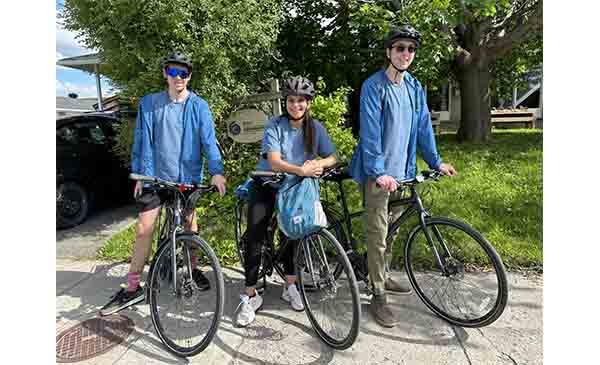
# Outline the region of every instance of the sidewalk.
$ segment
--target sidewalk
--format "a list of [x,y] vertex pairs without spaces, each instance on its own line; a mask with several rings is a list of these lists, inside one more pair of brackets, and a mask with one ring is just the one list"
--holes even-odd
[[[323,344],[314,333],[305,314],[296,312],[280,299],[281,282],[272,282],[265,295],[265,302],[254,323],[245,329],[232,326],[232,318],[243,284],[243,274],[236,268],[225,268],[224,272],[226,293],[224,316],[217,334],[210,345],[200,355],[187,359],[179,359],[165,350],[154,330],[147,305],[139,305],[121,312],[132,320],[135,327],[124,342],[114,347],[107,352],[80,362],[86,364],[240,364],[252,363],[281,364],[532,364],[543,364],[542,346],[543,284],[541,278],[530,278],[517,274],[509,274],[510,293],[508,306],[500,319],[490,326],[482,329],[464,329],[452,326],[434,316],[415,294],[389,297],[401,323],[393,329],[383,328],[370,319],[367,311],[368,297],[361,294],[362,310],[361,328],[357,341],[349,350],[335,351]],[[128,265],[95,261],[58,259],[56,265],[56,335],[81,322],[96,317],[97,310],[106,303],[125,276]]]

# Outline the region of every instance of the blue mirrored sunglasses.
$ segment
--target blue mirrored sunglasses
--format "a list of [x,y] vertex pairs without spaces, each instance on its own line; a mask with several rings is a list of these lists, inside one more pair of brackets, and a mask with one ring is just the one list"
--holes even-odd
[[176,67],[167,67],[166,71],[167,75],[173,78],[180,76],[181,79],[187,79],[189,75],[189,72],[185,70],[174,68]]

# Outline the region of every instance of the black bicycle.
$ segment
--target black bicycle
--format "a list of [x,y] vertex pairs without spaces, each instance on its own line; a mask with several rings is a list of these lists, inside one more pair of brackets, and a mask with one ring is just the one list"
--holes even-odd
[[[359,293],[356,279],[349,260],[337,239],[328,230],[322,229],[305,237],[294,247],[294,258],[299,290],[309,321],[320,338],[328,345],[336,349],[347,349],[354,343],[358,334],[361,314]],[[267,285],[267,276],[271,276],[274,271],[285,281],[285,273],[281,258],[291,243],[278,229],[277,220],[274,216],[268,226],[266,241],[262,246],[259,281],[262,277],[262,286],[256,289],[264,291]],[[235,226],[236,240],[240,261],[244,266],[244,256],[247,245],[246,233],[247,197],[238,195],[235,213],[236,222]],[[276,185],[282,182],[286,175],[282,173],[258,172],[250,173],[254,184]]]
[[[209,345],[217,331],[224,309],[224,284],[222,270],[215,254],[209,244],[194,232],[184,231],[182,219],[193,211],[201,194],[217,191],[216,187],[193,184],[179,184],[136,174],[130,174],[132,179],[150,184],[148,189],[164,195],[166,199],[158,219],[158,248],[150,265],[146,297],[149,303],[152,321],[158,335],[169,351],[179,356],[187,357],[195,355],[202,351]],[[193,276],[194,269],[198,270],[208,281],[209,285],[200,287],[196,283]]]
[[[398,218],[389,222],[387,239],[389,252],[400,227],[409,218],[415,214],[418,218],[418,223],[410,232],[404,246],[404,264],[410,283],[419,297],[436,315],[453,324],[464,327],[480,327],[489,325],[499,318],[506,306],[508,298],[508,286],[505,268],[500,257],[492,245],[478,232],[467,224],[455,219],[431,216],[424,207],[417,186],[426,181],[436,181],[443,175],[436,171],[424,171],[413,179],[398,181],[399,186],[404,192],[401,199],[389,202],[389,210],[395,207],[405,207]],[[360,240],[366,242],[364,235],[357,241],[356,236],[364,234],[359,228],[364,222],[363,211],[350,212],[342,182],[351,178],[348,173],[346,164],[338,164],[324,180],[337,184],[337,200],[342,206],[342,212],[334,208],[335,203],[324,203],[324,208],[329,220],[329,229],[334,234],[348,255],[357,278],[363,281],[370,292],[366,251],[361,256],[358,252]]]

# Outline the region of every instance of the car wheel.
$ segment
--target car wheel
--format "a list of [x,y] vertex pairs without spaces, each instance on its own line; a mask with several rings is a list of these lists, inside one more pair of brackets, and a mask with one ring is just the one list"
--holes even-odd
[[80,184],[73,182],[65,182],[57,187],[56,206],[57,228],[67,228],[75,226],[84,221],[88,214],[90,205],[87,191]]

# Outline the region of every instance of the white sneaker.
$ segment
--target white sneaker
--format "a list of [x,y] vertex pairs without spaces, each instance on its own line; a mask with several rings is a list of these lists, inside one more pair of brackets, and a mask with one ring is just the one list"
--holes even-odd
[[297,288],[295,284],[286,287],[285,286],[282,294],[281,299],[291,304],[291,307],[296,311],[303,311],[304,307],[303,303]]
[[236,324],[242,327],[246,327],[255,320],[255,313],[262,307],[263,301],[262,297],[257,293],[254,297],[250,298],[247,294],[241,294],[240,297],[241,301],[236,310],[237,313]]

